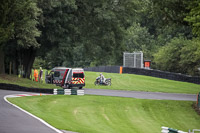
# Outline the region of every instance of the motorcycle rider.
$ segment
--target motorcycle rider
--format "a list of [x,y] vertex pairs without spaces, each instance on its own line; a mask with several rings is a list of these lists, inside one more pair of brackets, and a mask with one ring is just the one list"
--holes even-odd
[[96,80],[99,81],[100,84],[104,84],[106,79],[105,78],[103,74],[101,73],[100,72],[100,76],[97,77]]
[[100,73],[100,82],[101,84],[105,84],[106,79],[102,73]]

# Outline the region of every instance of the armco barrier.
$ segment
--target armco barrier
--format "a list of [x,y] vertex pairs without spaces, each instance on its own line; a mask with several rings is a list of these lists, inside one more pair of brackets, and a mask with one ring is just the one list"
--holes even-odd
[[123,73],[134,74],[143,75],[155,77],[167,79],[172,80],[187,82],[198,84],[200,84],[200,77],[194,77],[187,75],[176,73],[168,72],[157,70],[148,69],[134,68],[124,67],[123,69]]
[[46,89],[36,88],[32,88],[24,87],[12,84],[0,83],[0,89],[6,90],[21,91],[31,92],[44,93],[51,94],[60,95],[58,94],[63,95],[84,95],[84,90],[80,89],[82,90],[77,89],[79,90],[75,89]]
[[84,95],[84,90],[70,89],[54,89],[53,94],[56,95]]
[[[200,77],[194,77],[187,75],[176,73],[169,72],[157,70],[150,69],[134,68],[127,67],[123,67],[122,72],[122,73],[133,74],[149,76],[161,78],[172,80],[187,82],[198,84],[200,84]],[[97,67],[92,67],[84,68],[85,71],[103,72],[114,73],[120,73],[120,66],[101,66]]]
[[200,111],[200,91],[197,95],[197,106]]
[[48,89],[34,88],[24,87],[17,85],[12,84],[0,83],[0,89],[7,90],[20,91],[33,92],[42,93],[53,94],[53,89]]
[[193,131],[189,130],[189,133],[198,133],[196,132],[200,133],[200,129],[195,129],[191,130]]
[[187,132],[181,131],[179,130],[166,127],[160,127],[162,128],[161,133],[189,133]]

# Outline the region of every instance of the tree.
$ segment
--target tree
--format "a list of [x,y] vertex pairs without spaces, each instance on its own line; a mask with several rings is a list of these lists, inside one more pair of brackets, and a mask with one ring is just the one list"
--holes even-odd
[[4,73],[5,72],[4,57],[4,47],[6,42],[12,37],[14,28],[14,23],[9,21],[9,16],[10,14],[14,14],[15,9],[14,7],[12,11],[10,5],[13,6],[14,4],[12,0],[2,0],[0,3],[0,74]]
[[[35,56],[34,55],[34,49],[39,47],[40,46],[36,39],[36,37],[40,37],[40,33],[36,26],[37,26],[38,22],[37,20],[39,15],[41,11],[40,10],[37,6],[35,1],[29,0],[17,0],[19,1],[13,0],[5,1],[3,0],[1,8],[3,9],[0,11],[4,13],[1,18],[4,21],[1,21],[1,27],[0,29],[8,29],[9,26],[11,28],[10,29],[8,33],[10,33],[8,37],[4,37],[3,41],[2,43],[2,40],[0,45],[2,49],[7,49],[6,54],[13,58],[9,58],[9,60],[13,60],[17,61],[21,60],[21,62],[24,66],[25,70],[25,77],[29,77],[30,73],[30,69],[34,60]],[[9,48],[15,49],[17,51],[14,53],[20,53],[18,57],[13,53],[11,53]],[[0,60],[3,65],[4,67],[4,61]]]
[[198,0],[193,0],[192,2],[188,2],[188,8],[190,11],[184,19],[185,21],[189,22],[192,27],[192,30],[194,34],[200,36],[200,4]]
[[153,38],[153,36],[149,33],[147,28],[145,27],[141,27],[140,24],[136,23],[133,23],[133,25],[127,29],[126,34],[126,36],[124,40],[126,45],[126,51],[130,52],[137,51],[143,51],[143,52],[145,56],[145,58],[151,59],[151,57],[152,53],[150,52],[154,51],[154,43],[155,45]]
[[189,11],[187,8],[189,1],[185,0],[167,0],[163,1],[153,0],[143,0],[147,2],[146,3],[143,12],[142,11],[140,22],[142,27],[146,27],[151,35],[154,35],[154,37],[156,41],[156,45],[161,46],[163,46],[175,37],[184,36],[188,39],[192,39],[191,29],[189,25],[186,21],[184,21],[185,16]]
[[[43,34],[40,39],[40,43],[42,44],[40,51],[38,54],[44,58],[48,57],[48,61],[55,65],[85,66],[94,65],[113,65],[122,63],[122,54],[125,48],[123,43],[124,33],[124,29],[128,28],[131,24],[133,20],[136,13],[135,9],[138,8],[138,1],[127,0],[121,1],[111,0],[107,1],[101,0],[95,1],[83,0],[74,0],[70,1],[65,0],[61,1],[53,1],[48,4],[50,6],[43,6],[43,4],[40,4],[43,11],[43,19],[44,25],[41,29]],[[59,53],[59,57],[55,57],[49,53]],[[46,51],[46,55],[45,53],[41,51]]]
[[181,50],[180,63],[179,61],[181,68],[182,72],[185,73],[192,75],[200,75],[198,69],[200,66],[200,40],[198,39],[194,39],[192,40],[187,40],[183,43],[185,43],[185,45]]
[[159,51],[154,56],[154,61],[156,64],[156,68],[160,69],[161,70],[173,72],[179,72],[180,74],[181,70],[181,67],[179,63],[180,59],[181,52],[180,51],[181,48],[184,47],[184,41],[186,41],[182,38],[176,38],[172,39],[166,46],[161,47]]
[[198,69],[196,68],[200,67],[200,54],[199,50],[200,46],[199,40],[196,39],[190,40],[185,39],[181,37],[179,38],[175,38],[170,41],[167,45],[162,47],[154,56],[155,57],[154,60],[156,64],[156,67],[161,70],[173,72],[188,74],[193,75],[198,75]]

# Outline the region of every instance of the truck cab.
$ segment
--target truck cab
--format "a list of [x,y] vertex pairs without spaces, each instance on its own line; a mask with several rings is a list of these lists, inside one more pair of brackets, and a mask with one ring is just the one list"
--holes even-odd
[[82,89],[85,84],[85,79],[84,70],[81,68],[72,68],[60,67],[56,67],[52,69],[49,74],[47,73],[45,77],[45,79],[46,83],[55,84],[58,86],[62,86],[61,87],[69,89],[75,87],[79,87],[77,88]]
[[84,70],[81,68],[72,68],[74,69],[70,69],[68,74],[65,79],[64,86],[64,88],[68,88],[77,87],[80,89],[82,89],[83,86],[85,86],[85,79]]

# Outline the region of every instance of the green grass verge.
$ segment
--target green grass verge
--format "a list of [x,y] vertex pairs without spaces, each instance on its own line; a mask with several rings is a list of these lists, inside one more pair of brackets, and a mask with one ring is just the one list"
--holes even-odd
[[19,78],[18,76],[14,75],[0,75],[0,83],[15,84],[21,86],[33,88],[45,88],[49,89],[60,88],[60,87],[50,84],[35,82],[31,80],[23,78]]
[[33,97],[11,98],[7,99],[17,105],[39,117],[43,119],[52,125],[59,129],[74,131],[82,133],[132,133],[160,133],[161,129],[161,126],[165,126],[185,131],[187,131],[190,129],[198,129],[200,124],[200,117],[194,110],[191,106],[193,102],[187,101],[180,101],[158,100],[147,100],[128,98],[113,97],[85,95],[86,96],[50,96],[37,96]]
[[123,90],[143,91],[156,92],[178,93],[182,93],[197,94],[200,90],[200,86],[196,84],[184,82],[182,82],[170,80],[158,78],[147,76],[138,75],[132,74],[121,74],[107,73],[103,73],[103,75],[107,78],[112,78],[112,85],[110,86],[95,86],[94,84],[96,77],[98,77],[100,73],[101,72],[85,72],[86,78],[86,86],[85,88],[104,89]]
[[[180,93],[197,94],[200,90],[200,86],[196,84],[184,82],[182,82],[170,80],[145,76],[130,74],[121,74],[107,73],[103,73],[106,78],[112,78],[112,85],[110,86],[95,86],[94,84],[96,77],[98,77],[100,73],[98,72],[85,72],[86,80],[85,82],[86,84],[85,88],[99,89],[103,89],[124,90],[140,91],[159,92],[176,93]],[[31,80],[26,79],[22,78],[18,78],[17,76],[11,75],[0,75],[0,83],[4,83],[15,84],[22,86],[28,87],[39,88],[52,88],[50,89],[57,88],[62,88],[57,86],[45,83],[45,70],[44,69],[43,74],[43,83],[34,82]]]

